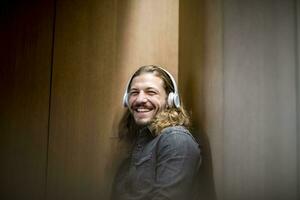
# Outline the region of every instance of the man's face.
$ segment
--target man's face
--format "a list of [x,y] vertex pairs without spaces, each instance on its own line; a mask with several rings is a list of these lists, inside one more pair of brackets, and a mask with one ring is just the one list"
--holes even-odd
[[165,90],[163,86],[164,84],[162,79],[156,76],[152,73],[144,73],[140,75],[133,78],[129,92],[129,109],[133,116],[137,125],[148,125],[155,115],[165,108],[167,103],[166,104],[167,95]]

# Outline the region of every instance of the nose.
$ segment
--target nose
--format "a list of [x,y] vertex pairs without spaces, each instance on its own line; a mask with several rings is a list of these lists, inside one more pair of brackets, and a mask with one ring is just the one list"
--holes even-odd
[[145,103],[147,100],[147,95],[142,91],[141,90],[137,96],[136,101],[138,103]]

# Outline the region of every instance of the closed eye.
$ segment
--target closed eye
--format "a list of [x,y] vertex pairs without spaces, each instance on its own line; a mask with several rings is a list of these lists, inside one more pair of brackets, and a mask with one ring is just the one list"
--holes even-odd
[[134,90],[132,91],[130,91],[129,94],[134,96],[135,95],[139,94],[138,93],[138,91]]
[[153,90],[149,90],[148,89],[147,94],[152,95],[156,95],[157,93],[157,92]]

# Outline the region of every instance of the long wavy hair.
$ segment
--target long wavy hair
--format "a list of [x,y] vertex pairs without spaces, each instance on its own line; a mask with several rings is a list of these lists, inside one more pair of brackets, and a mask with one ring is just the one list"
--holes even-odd
[[[149,125],[149,129],[150,129],[154,137],[160,134],[163,129],[170,126],[175,126],[180,125],[186,127],[188,130],[190,127],[190,118],[187,112],[183,107],[181,102],[181,106],[178,108],[172,107],[168,107],[163,110],[156,115],[152,120]],[[129,82],[128,87],[129,89],[131,86],[131,81],[136,77],[142,74],[147,73],[152,73],[163,80],[163,86],[167,94],[174,91],[174,87],[171,79],[167,73],[158,66],[151,65],[147,65],[141,67],[134,73]],[[131,141],[135,140],[137,133],[140,128],[136,124],[132,115],[128,108],[124,115],[119,126],[119,135],[120,139],[125,139]]]

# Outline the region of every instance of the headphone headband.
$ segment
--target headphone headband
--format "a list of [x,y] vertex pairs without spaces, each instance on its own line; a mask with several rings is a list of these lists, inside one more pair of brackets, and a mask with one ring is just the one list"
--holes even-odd
[[[175,80],[173,76],[166,70],[161,67],[152,65],[149,65],[157,68],[161,70],[167,74],[171,81],[174,89],[174,92],[170,92],[168,95],[168,105],[171,106],[175,106],[177,108],[181,107],[180,106],[180,102],[177,85]],[[123,98],[123,104],[126,108],[128,105],[128,97],[129,87],[133,78],[133,77],[136,72],[131,76],[131,77],[128,82],[126,86],[126,89]]]
[[162,71],[166,73],[171,80],[174,90],[174,93],[178,94],[178,90],[176,82],[173,76],[166,70],[162,68],[157,66],[157,68],[161,69]]

